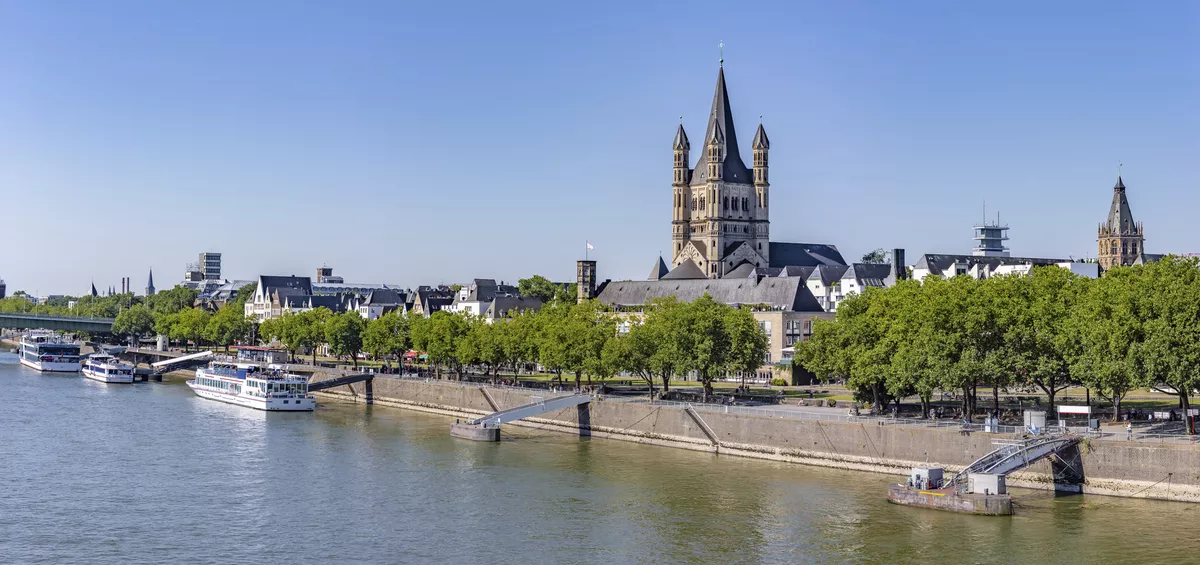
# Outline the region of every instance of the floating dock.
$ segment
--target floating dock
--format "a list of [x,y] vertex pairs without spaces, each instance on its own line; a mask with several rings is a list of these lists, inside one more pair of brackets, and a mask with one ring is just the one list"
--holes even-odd
[[888,500],[897,504],[979,515],[1012,515],[1012,498],[1007,494],[981,494],[959,493],[952,489],[935,489],[929,490],[912,488],[901,484],[889,485]]

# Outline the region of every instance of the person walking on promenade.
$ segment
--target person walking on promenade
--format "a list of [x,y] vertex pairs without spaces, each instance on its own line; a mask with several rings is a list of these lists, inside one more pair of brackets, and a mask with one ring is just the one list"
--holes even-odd
[[1127,423],[1127,428],[1128,440],[1132,442],[1133,436],[1133,430],[1132,421],[1131,421]]

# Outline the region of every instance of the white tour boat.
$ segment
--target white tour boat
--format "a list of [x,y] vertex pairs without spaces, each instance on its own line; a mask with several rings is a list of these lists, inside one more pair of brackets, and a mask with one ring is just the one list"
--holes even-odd
[[240,360],[215,360],[206,367],[197,369],[195,379],[187,381],[187,385],[200,397],[268,411],[314,411],[316,402],[314,397],[308,394],[307,378],[289,373],[271,365],[266,366]]
[[20,344],[20,363],[37,370],[48,372],[77,372],[81,370],[80,346],[76,343],[68,342],[56,333],[48,331],[33,331],[23,335]]
[[110,383],[134,383],[134,369],[132,365],[123,362],[118,358],[105,353],[97,353],[87,357],[83,362],[82,373],[87,378],[101,382]]

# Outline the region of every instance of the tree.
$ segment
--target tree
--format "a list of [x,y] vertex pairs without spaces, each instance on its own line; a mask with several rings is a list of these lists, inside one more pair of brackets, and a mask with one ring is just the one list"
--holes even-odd
[[154,295],[145,298],[145,303],[150,310],[157,314],[170,314],[179,312],[186,308],[190,308],[194,306],[199,291],[182,286],[177,286],[171,289],[162,291]]
[[409,319],[400,315],[397,311],[393,311],[367,323],[363,336],[363,350],[377,360],[400,355],[407,351],[410,346],[409,325]]
[[730,372],[739,373],[742,378],[742,386],[745,391],[745,379],[747,374],[753,373],[762,366],[769,349],[768,337],[750,311],[742,308],[730,308],[726,313],[723,321],[730,340],[730,348],[727,368]]
[[244,304],[252,299],[257,290],[258,284],[257,282],[244,286],[238,290],[234,297],[230,301],[230,303],[236,303],[244,306]]
[[707,293],[685,306],[686,323],[683,336],[687,346],[688,357],[684,369],[695,371],[704,389],[706,402],[713,394],[713,381],[729,364],[731,348],[731,340],[725,320],[728,306],[717,302]]
[[253,324],[244,314],[244,310],[240,304],[228,303],[223,306],[209,319],[206,331],[207,338],[216,344],[223,346],[226,352],[231,344],[245,340],[249,337]]
[[520,296],[536,298],[544,303],[548,303],[555,299],[557,293],[560,287],[546,278],[540,275],[535,275],[518,281],[518,292]]
[[425,350],[431,363],[437,367],[440,376],[440,366],[447,365],[453,367],[457,376],[461,379],[462,373],[461,363],[458,357],[458,343],[468,331],[468,325],[464,316],[446,311],[436,311],[423,323],[413,325],[413,335],[414,345]]
[[185,341],[185,350],[186,348],[186,340],[190,340],[198,347],[201,345],[203,337],[205,336],[210,316],[208,312],[202,309],[194,308],[186,308],[178,313],[178,316],[172,329],[173,334],[172,337]]
[[303,348],[310,349],[313,363],[315,366],[317,349],[320,344],[325,343],[327,338],[326,329],[326,323],[334,314],[325,306],[300,312],[291,327],[293,334],[291,338]]
[[1071,372],[1079,377],[1081,382],[1114,404],[1115,413],[1119,413],[1121,399],[1140,382],[1137,364],[1133,361],[1144,337],[1143,321],[1137,316],[1134,273],[1131,268],[1114,268],[1089,285],[1091,291],[1084,294],[1070,320],[1070,330],[1078,334],[1080,346],[1070,365]]
[[864,263],[881,264],[888,262],[888,252],[882,248],[878,248],[863,255],[860,262]]
[[112,332],[117,335],[124,335],[134,339],[149,333],[154,329],[154,316],[144,305],[138,304],[122,311],[114,320]]
[[495,378],[498,367],[506,361],[505,346],[501,334],[504,330],[506,322],[500,321],[490,325],[484,318],[473,316],[467,319],[467,330],[461,339],[457,340],[457,356],[460,362],[466,365],[482,365],[484,369],[484,375]]
[[324,323],[325,337],[331,353],[337,357],[348,356],[352,359],[353,365],[357,368],[357,357],[363,346],[363,334],[365,327],[365,323],[361,315],[356,312],[349,311],[329,317]]
[[1194,419],[1187,416],[1190,408],[1189,396],[1200,386],[1200,259],[1194,258],[1167,257],[1157,262],[1132,268],[1135,307],[1143,328],[1143,340],[1139,343],[1135,342],[1131,352],[1137,372],[1143,376],[1143,383],[1159,391],[1176,396],[1190,434],[1195,434]]

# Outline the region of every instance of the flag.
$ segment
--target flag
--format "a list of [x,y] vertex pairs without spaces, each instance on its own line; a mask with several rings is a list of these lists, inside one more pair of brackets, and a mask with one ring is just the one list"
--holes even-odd
[[589,242],[585,242],[586,247],[588,250],[592,250],[594,249],[593,245]]

